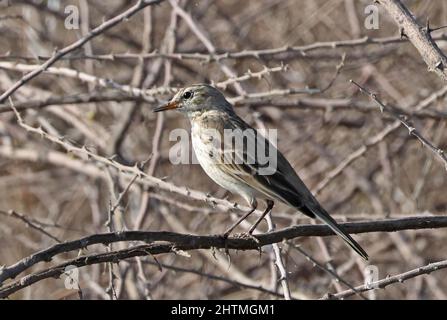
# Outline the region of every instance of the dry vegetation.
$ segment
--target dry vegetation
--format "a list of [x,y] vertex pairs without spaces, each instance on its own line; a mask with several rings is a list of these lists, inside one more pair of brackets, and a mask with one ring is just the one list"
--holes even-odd
[[[59,59],[50,68],[22,86],[0,104],[0,265],[9,266],[25,257],[60,242],[115,230],[172,231],[177,233],[206,235],[222,233],[241,213],[230,208],[233,202],[243,203],[240,198],[226,193],[210,180],[198,165],[172,165],[168,158],[170,148],[169,131],[175,128],[189,128],[189,122],[177,113],[155,114],[150,110],[170,97],[178,87],[200,82],[216,83],[235,104],[237,113],[253,126],[278,129],[278,146],[329,212],[339,221],[367,221],[418,216],[431,218],[444,215],[447,208],[447,171],[440,157],[424,146],[390,113],[381,113],[377,105],[348,81],[352,79],[375,93],[399,114],[406,114],[416,130],[435,146],[447,150],[446,82],[429,69],[411,41],[399,38],[399,30],[391,16],[379,5],[379,30],[366,30],[364,8],[373,1],[337,0],[196,1],[170,0],[135,11],[135,15],[102,32]],[[203,299],[216,298],[255,299],[282,299],[284,292],[272,247],[266,244],[261,250],[229,250],[229,258],[223,249],[179,250],[170,245],[165,253],[128,258],[116,263],[98,263],[78,269],[83,299]],[[335,237],[299,237],[279,243],[291,298],[319,298],[363,284],[365,267],[377,266],[380,279],[445,259],[446,231],[442,229],[363,233],[354,236],[372,257],[366,264]],[[12,1],[11,6],[0,8],[0,94],[8,91],[23,75],[36,69],[56,52],[86,36],[89,31],[130,8],[130,1]],[[390,299],[447,299],[446,270],[440,270],[351,297]],[[40,262],[2,285],[6,286],[26,275],[46,269],[79,256],[119,251],[143,243],[128,241],[106,245],[98,244],[58,254],[50,262]],[[12,299],[79,299],[78,290],[66,290],[63,280],[50,277],[12,293]],[[447,25],[447,1],[403,1],[423,26],[429,17],[431,28]],[[308,218],[278,204],[272,214],[277,229],[310,222]],[[66,5],[74,5],[80,9],[80,28],[71,30],[64,27]],[[442,28],[431,33],[440,49],[447,53],[447,36]],[[19,111],[23,124],[11,108],[11,101]],[[248,222],[237,229],[240,233],[250,227]],[[380,40],[368,44],[365,35]],[[135,175],[136,165],[146,174]],[[268,231],[264,221],[258,231]],[[426,97],[435,97],[425,104]]]

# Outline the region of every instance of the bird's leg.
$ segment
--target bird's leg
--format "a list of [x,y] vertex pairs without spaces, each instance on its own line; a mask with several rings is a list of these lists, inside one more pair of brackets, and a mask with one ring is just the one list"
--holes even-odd
[[267,206],[266,210],[262,213],[262,214],[249,230],[249,234],[251,235],[259,224],[268,213],[271,212],[272,209],[274,205],[274,202],[271,200],[266,200]]
[[253,200],[251,204],[251,209],[246,213],[231,226],[224,232],[223,236],[224,238],[228,238],[228,237],[235,228],[252,213],[256,210],[257,206],[257,204],[256,200]]

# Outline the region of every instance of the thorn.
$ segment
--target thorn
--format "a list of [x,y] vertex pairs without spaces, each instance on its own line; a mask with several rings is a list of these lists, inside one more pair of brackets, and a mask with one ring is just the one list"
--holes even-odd
[[426,21],[426,25],[425,29],[427,33],[428,34],[432,33],[431,32],[429,19],[428,17]]
[[277,281],[278,283],[287,279],[286,278],[285,276],[280,276],[282,277],[279,277]]
[[408,39],[408,37],[405,33],[405,32],[403,28],[399,28],[400,37],[401,39],[406,38]]
[[159,271],[162,272],[163,270],[162,266],[161,264],[155,256],[150,253],[149,253],[156,263]]

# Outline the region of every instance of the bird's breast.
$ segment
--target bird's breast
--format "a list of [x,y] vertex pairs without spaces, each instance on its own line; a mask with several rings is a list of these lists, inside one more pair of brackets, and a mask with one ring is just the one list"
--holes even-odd
[[225,144],[224,127],[226,119],[222,117],[211,115],[204,115],[191,122],[191,134],[192,144],[198,161],[203,169],[212,180],[222,187],[235,194],[240,195],[250,203],[250,199],[259,197],[266,198],[266,196],[262,194],[245,182],[242,175],[246,174],[238,165],[233,162],[232,154],[234,153],[233,146]]
[[242,186],[239,180],[235,178],[226,171],[226,165],[221,156],[223,151],[220,144],[216,140],[216,132],[213,133],[211,129],[215,129],[218,131],[216,127],[207,127],[193,122],[191,132],[192,143],[198,162],[210,178],[219,185],[233,193],[247,193],[243,190],[241,190]]

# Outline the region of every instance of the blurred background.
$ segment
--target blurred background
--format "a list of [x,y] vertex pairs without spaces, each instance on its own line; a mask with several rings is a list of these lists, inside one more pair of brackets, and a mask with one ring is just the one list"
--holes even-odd
[[[43,130],[63,143],[57,143],[20,126],[7,101],[0,108],[0,265],[10,265],[28,255],[57,243],[111,230],[161,230],[198,234],[221,234],[239,215],[225,207],[213,207],[207,199],[213,197],[243,204],[242,200],[215,185],[197,164],[172,165],[168,157],[174,142],[168,140],[170,131],[177,128],[189,129],[188,120],[178,113],[155,114],[150,110],[176,93],[177,88],[200,82],[216,84],[235,105],[236,112],[253,127],[278,129],[278,146],[311,190],[318,194],[319,202],[339,221],[362,221],[413,216],[446,214],[447,179],[444,166],[436,157],[350,83],[351,78],[377,93],[381,100],[409,115],[414,126],[439,148],[447,149],[445,84],[428,70],[418,52],[407,40],[400,41],[398,28],[382,8],[371,9],[371,1],[340,0],[198,1],[171,0],[144,9],[64,57],[44,73],[20,88],[11,98],[27,125]],[[282,295],[271,247],[264,247],[262,255],[254,251],[231,251],[231,262],[222,251],[203,250],[157,256],[162,271],[152,257],[134,258],[113,265],[114,294],[110,294],[110,273],[105,263],[79,269],[80,285],[84,299],[213,299],[281,299]],[[365,264],[336,237],[296,239],[280,244],[292,297],[313,300],[363,283],[365,270],[377,270],[379,279],[446,258],[443,249],[447,234],[443,229],[355,235],[372,259]],[[105,21],[125,11],[133,4],[128,1],[25,1],[0,2],[0,93],[4,91],[59,50],[74,42]],[[370,299],[447,299],[446,271],[440,271],[364,294]],[[163,188],[149,187],[138,179],[127,189],[132,175],[87,155],[88,152],[126,165],[143,164],[145,172],[175,186],[200,191],[202,201]],[[79,299],[76,290],[66,290],[62,280],[48,279],[13,294],[13,299]],[[431,27],[447,26],[447,1],[403,1],[423,25],[429,17]],[[311,222],[304,216],[277,203],[272,214],[277,229]],[[34,266],[32,272],[79,255],[109,250],[100,245],[58,256],[48,263]],[[442,28],[432,33],[442,51],[447,52],[447,35]],[[296,246],[327,268],[338,274],[345,284],[314,265]],[[110,210],[117,203],[115,223],[106,225]],[[84,148],[85,152],[67,152],[63,144]],[[26,221],[8,213],[10,209],[26,217]],[[112,245],[115,250],[133,244],[123,243]],[[27,220],[48,234],[27,226]],[[249,222],[237,229],[238,233],[248,229]],[[258,230],[265,233],[267,226],[263,221]],[[349,165],[337,170],[351,156]]]

